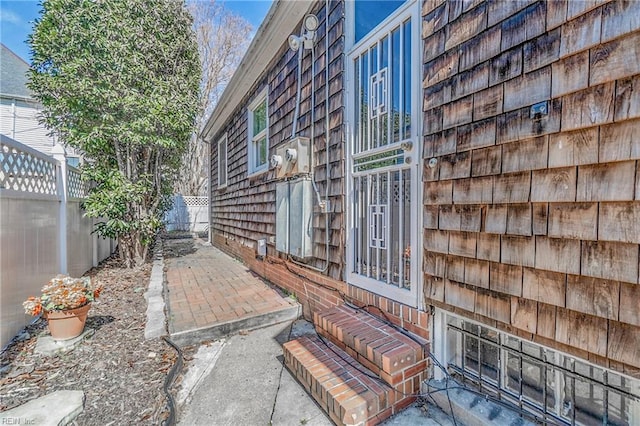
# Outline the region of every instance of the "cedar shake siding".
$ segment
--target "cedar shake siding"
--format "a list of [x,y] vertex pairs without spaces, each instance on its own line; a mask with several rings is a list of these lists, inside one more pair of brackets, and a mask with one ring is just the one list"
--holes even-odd
[[[279,256],[270,240],[276,235],[275,188],[276,171],[271,168],[265,173],[248,178],[247,150],[248,128],[247,106],[267,86],[268,116],[269,159],[275,152],[277,147],[291,138],[296,100],[298,56],[283,39],[283,45],[271,64],[266,68],[258,83],[238,106],[223,128],[212,140],[217,141],[226,132],[228,140],[228,181],[226,189],[217,189],[218,166],[217,153],[214,149],[211,156],[212,195],[212,230],[215,235],[254,248],[258,239],[267,239],[269,256]],[[338,280],[343,279],[343,239],[341,231],[343,224],[344,187],[343,70],[343,13],[343,2],[330,3],[329,28],[329,129],[330,175],[328,180],[325,171],[326,134],[325,129],[325,65],[327,58],[325,51],[325,12],[323,1],[314,10],[320,21],[315,47],[315,111],[312,124],[311,103],[311,53],[306,49],[303,53],[301,87],[301,99],[297,132],[299,136],[310,137],[314,125],[313,153],[315,160],[314,172],[319,192],[324,195],[326,186],[329,185],[331,214],[329,214],[330,242],[328,276]],[[313,257],[308,263],[313,266],[321,268],[325,267],[325,217],[318,209],[313,216]],[[294,27],[300,28],[301,22]]]
[[[345,283],[346,254],[345,167],[346,156],[345,137],[345,3],[341,1],[329,1],[329,50],[325,53],[325,1],[314,2],[309,11],[317,16],[320,22],[315,41],[315,98],[313,155],[315,164],[314,173],[319,193],[323,196],[329,184],[329,264],[326,271],[317,271],[288,261],[286,255],[277,252],[273,240],[276,234],[276,172],[271,166],[267,172],[248,177],[248,120],[247,107],[267,86],[268,114],[269,159],[276,149],[291,138],[296,100],[297,71],[298,61],[296,52],[290,50],[285,36],[278,52],[264,69],[257,81],[229,115],[223,117],[224,124],[209,138],[211,145],[211,241],[215,246],[240,259],[253,271],[278,286],[294,294],[302,305],[305,318],[311,319],[311,314],[340,304],[347,300],[371,307],[371,311],[425,338],[429,337],[429,314]],[[305,49],[302,63],[301,96],[297,135],[310,138],[312,130],[311,97],[311,52]],[[313,256],[305,261],[313,268],[322,269],[326,266],[325,251],[325,216],[314,201],[313,228]],[[218,156],[217,143],[225,134],[227,138],[227,154],[228,174],[226,187],[218,187]],[[330,175],[326,177],[325,84],[325,70],[328,63],[329,144]],[[255,257],[258,239],[267,239],[267,256],[262,258]],[[290,34],[298,34],[303,23],[297,22]]]
[[[640,286],[639,281],[640,195],[640,2],[544,1],[459,1],[425,0],[422,9],[423,22],[424,262],[424,299],[426,303],[613,369],[635,375],[640,371]],[[532,112],[532,106],[541,102],[542,113]]]
[[[413,308],[347,283],[346,260],[352,247],[348,246],[347,212],[351,196],[346,193],[348,153],[345,147],[354,129],[348,129],[345,1],[330,1],[328,52],[325,52],[325,1],[313,3],[309,10],[321,20],[315,44],[315,110],[312,123],[311,105],[311,51],[303,51],[298,136],[312,137],[314,175],[320,195],[330,188],[328,270],[317,272],[325,266],[325,216],[313,202],[313,256],[307,260],[309,268],[294,263],[276,250],[276,171],[248,176],[248,107],[266,87],[268,100],[269,157],[291,137],[296,104],[297,54],[288,48],[287,34],[299,34],[300,21],[282,38],[280,47],[250,89],[241,89],[242,100],[222,109],[211,136],[211,243],[243,260],[254,272],[296,295],[306,315],[340,304],[345,299],[371,306],[374,313],[429,339],[433,314],[441,315],[443,310],[593,363],[637,377],[640,374],[640,1],[472,1],[421,0],[422,206],[417,208],[422,222],[421,307]],[[228,175],[226,188],[218,185],[218,141],[226,134]],[[257,240],[267,239],[267,257],[256,257]],[[435,331],[434,346],[444,346],[445,327]],[[325,149],[329,150],[330,176],[325,175]],[[325,105],[329,105],[329,135],[325,132]],[[328,84],[329,98],[325,99],[325,85]]]

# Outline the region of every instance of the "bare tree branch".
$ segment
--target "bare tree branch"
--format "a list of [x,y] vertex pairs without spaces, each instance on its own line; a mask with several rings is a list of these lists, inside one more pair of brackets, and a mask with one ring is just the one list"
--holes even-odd
[[182,159],[182,165],[179,178],[176,185],[176,192],[186,195],[207,195],[208,172],[207,168],[208,164],[206,145],[202,137],[202,132],[207,120],[232,76],[249,44],[252,27],[244,18],[234,14],[215,0],[190,1],[187,7],[193,17],[193,27],[196,34],[203,72],[203,76],[200,86],[199,112],[196,118],[196,130],[190,140],[186,151]]

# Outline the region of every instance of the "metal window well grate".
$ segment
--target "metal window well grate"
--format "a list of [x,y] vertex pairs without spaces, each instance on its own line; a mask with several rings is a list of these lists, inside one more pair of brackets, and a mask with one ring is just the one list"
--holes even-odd
[[640,381],[588,363],[570,356],[460,318],[449,316],[447,323],[447,340],[456,353],[449,361],[448,367],[453,374],[465,382],[470,383],[484,391],[555,423],[571,425],[621,425],[640,424]]

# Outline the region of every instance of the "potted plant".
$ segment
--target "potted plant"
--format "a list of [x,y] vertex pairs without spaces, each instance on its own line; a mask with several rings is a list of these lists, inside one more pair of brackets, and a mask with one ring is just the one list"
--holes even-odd
[[54,340],[67,340],[79,336],[83,331],[88,312],[92,302],[98,298],[102,290],[102,285],[92,283],[91,277],[73,278],[67,275],[58,275],[50,280],[42,289],[41,297],[29,297],[23,304],[25,313],[36,316],[42,314],[47,319],[49,331]]

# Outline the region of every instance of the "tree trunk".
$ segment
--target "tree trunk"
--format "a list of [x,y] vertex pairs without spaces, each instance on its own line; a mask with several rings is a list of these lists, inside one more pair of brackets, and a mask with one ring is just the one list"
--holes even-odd
[[118,239],[119,254],[122,262],[126,268],[137,268],[147,263],[149,250],[143,243],[142,237],[139,232],[133,232],[125,235],[121,235]]

